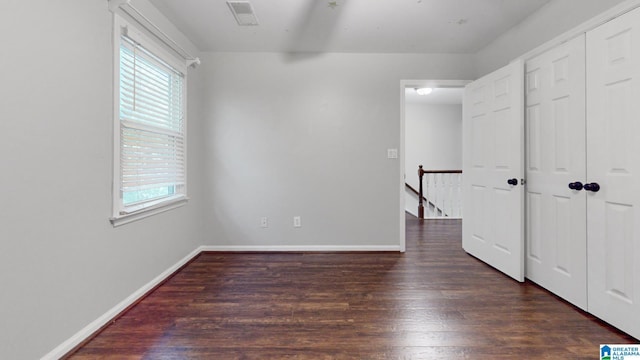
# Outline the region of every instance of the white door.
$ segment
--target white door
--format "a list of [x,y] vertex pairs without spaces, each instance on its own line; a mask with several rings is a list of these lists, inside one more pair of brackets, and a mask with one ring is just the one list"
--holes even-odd
[[[587,191],[588,271],[588,292],[589,312],[636,337],[640,337],[640,19],[640,8],[613,20],[587,33],[587,180],[591,191]],[[596,193],[595,183],[601,188]]]
[[585,138],[585,36],[582,35],[526,62],[525,92],[526,96],[525,132],[526,142],[526,193],[525,198],[526,210],[526,277],[582,309],[587,310],[587,291],[586,196],[582,186],[586,179]]
[[463,247],[465,251],[519,281],[524,281],[523,187],[520,180],[524,177],[523,154],[524,90],[523,62],[517,61],[468,85],[465,90],[463,109],[463,199],[465,210],[463,225]]

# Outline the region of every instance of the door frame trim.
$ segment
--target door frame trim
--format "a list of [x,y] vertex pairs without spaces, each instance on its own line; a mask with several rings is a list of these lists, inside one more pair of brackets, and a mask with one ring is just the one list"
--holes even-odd
[[473,80],[423,80],[400,80],[400,120],[399,177],[399,192],[400,198],[399,219],[400,225],[399,242],[400,252],[406,252],[406,247],[405,200],[405,115],[405,88],[421,87],[444,88],[463,88]]

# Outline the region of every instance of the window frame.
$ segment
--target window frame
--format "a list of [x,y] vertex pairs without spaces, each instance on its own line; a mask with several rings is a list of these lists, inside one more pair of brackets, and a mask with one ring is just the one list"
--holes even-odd
[[[112,216],[110,220],[115,227],[183,206],[188,202],[188,150],[187,132],[188,127],[187,104],[187,92],[188,82],[186,62],[163,47],[128,21],[114,13],[113,52],[113,169]],[[128,37],[149,52],[182,74],[183,80],[182,91],[183,128],[182,137],[184,144],[184,184],[179,192],[163,197],[135,203],[128,205],[124,205],[121,178],[121,152],[122,148],[121,135],[120,102],[120,62],[121,58],[120,49],[122,36]]]

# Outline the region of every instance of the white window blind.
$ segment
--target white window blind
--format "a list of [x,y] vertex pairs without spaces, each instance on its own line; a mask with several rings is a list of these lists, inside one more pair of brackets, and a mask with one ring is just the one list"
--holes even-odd
[[156,204],[164,199],[171,199],[179,195],[184,195],[186,186],[186,160],[184,94],[184,74],[169,65],[144,47],[122,34],[120,38],[119,84],[120,162],[120,215],[140,210],[150,204]]

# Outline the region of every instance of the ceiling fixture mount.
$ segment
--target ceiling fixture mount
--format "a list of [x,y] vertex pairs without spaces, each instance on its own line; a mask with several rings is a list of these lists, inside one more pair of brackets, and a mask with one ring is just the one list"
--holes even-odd
[[423,87],[425,88],[416,88],[415,90],[418,95],[427,95],[431,93],[432,93],[433,89],[431,88]]
[[258,25],[258,20],[255,14],[252,6],[250,2],[246,1],[227,1],[227,3],[236,20],[238,25],[245,26],[253,26]]

